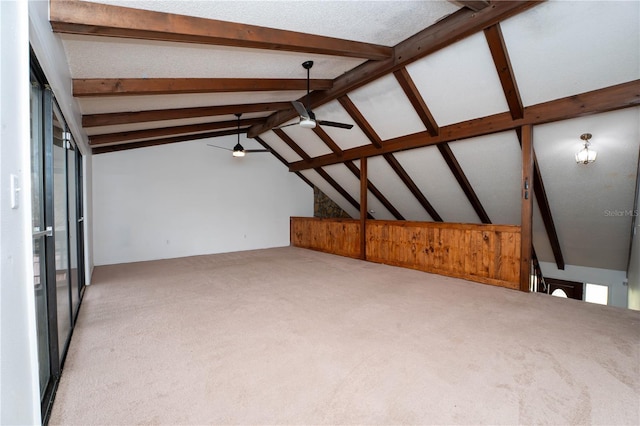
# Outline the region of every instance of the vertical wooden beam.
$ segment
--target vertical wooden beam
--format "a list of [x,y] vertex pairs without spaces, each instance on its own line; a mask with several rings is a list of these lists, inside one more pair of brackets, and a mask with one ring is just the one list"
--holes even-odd
[[529,288],[532,254],[532,223],[533,201],[533,189],[534,177],[533,169],[534,165],[533,156],[533,131],[531,125],[526,125],[521,128],[522,140],[522,186],[521,209],[521,245],[520,268],[520,291],[529,292]]
[[[368,189],[383,205],[397,220],[406,220],[403,216],[381,192],[370,180],[366,182]],[[344,164],[354,175],[357,178],[361,178],[361,172],[355,164],[351,161],[345,161]]]
[[362,260],[366,260],[366,222],[368,209],[367,198],[367,184],[368,180],[367,173],[367,158],[362,156],[360,166],[360,257]]

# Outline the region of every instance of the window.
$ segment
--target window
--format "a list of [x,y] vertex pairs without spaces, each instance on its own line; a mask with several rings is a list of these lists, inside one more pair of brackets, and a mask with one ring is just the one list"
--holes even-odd
[[586,286],[585,301],[587,302],[605,305],[609,304],[608,303],[608,293],[609,289],[607,285],[593,284],[587,283]]

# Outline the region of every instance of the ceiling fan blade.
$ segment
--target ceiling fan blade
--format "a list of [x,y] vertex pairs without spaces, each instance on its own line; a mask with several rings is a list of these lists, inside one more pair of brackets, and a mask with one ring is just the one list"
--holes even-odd
[[309,119],[309,115],[306,109],[302,103],[297,101],[292,101],[292,103],[295,109],[298,113],[303,119]]
[[244,149],[245,153],[254,153],[267,152],[271,152],[270,150],[266,149]]
[[220,146],[209,144],[206,145],[212,147],[220,149],[222,149],[230,151],[234,151],[232,149]]
[[353,128],[353,124],[348,124],[336,122],[320,120],[319,122],[318,120],[318,124],[325,126],[341,128],[345,129],[349,129]]

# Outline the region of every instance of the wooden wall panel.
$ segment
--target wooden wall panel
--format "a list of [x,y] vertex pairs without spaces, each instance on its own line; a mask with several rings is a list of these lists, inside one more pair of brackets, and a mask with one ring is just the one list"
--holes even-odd
[[519,281],[520,226],[459,224],[430,222],[384,221],[368,221],[366,230],[367,250],[367,260],[461,278],[493,285],[517,289]]
[[[519,226],[502,225],[458,224],[450,223],[366,220],[366,258],[370,261],[419,270],[514,289],[519,289],[521,231]],[[358,220],[343,219],[291,218],[291,245],[357,258],[360,254],[359,240],[360,236],[360,225]]]
[[360,258],[360,221],[355,219],[319,218],[291,217],[290,222],[290,237],[291,245],[298,247],[307,248],[348,257]]

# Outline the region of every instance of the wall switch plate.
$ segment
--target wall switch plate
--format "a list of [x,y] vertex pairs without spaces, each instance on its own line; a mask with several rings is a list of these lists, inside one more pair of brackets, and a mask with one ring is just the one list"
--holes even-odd
[[10,199],[11,209],[17,209],[19,206],[19,193],[21,189],[19,186],[19,180],[17,175],[11,174],[10,177]]

